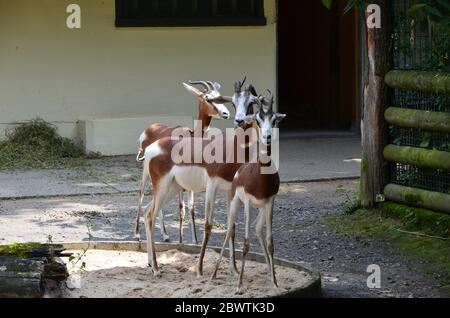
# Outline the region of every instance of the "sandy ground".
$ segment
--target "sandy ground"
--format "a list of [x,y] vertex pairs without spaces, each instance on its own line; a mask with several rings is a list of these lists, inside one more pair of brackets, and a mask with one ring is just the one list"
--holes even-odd
[[[265,297],[288,291],[294,288],[303,286],[310,277],[308,273],[289,268],[277,266],[276,272],[279,285],[279,289],[272,288],[265,263],[246,261],[244,276],[244,287],[241,293],[237,293],[237,276],[229,276],[227,268],[227,259],[223,260],[216,280],[209,280],[219,255],[214,251],[208,250],[205,256],[204,274],[203,278],[197,278],[195,268],[199,256],[174,250],[158,253],[158,261],[161,268],[161,277],[154,277],[147,264],[147,254],[143,252],[88,250],[79,263],[74,267],[66,260],[72,274],[67,287],[63,291],[63,297],[72,298],[204,298]],[[86,263],[85,271],[79,273],[79,265],[82,260]],[[78,255],[82,251],[71,251]]]
[[[420,272],[421,261],[411,259],[391,249],[387,242],[343,235],[326,226],[323,221],[323,216],[341,214],[339,205],[344,198],[335,191],[340,184],[347,190],[355,190],[358,186],[356,179],[346,181],[314,182],[283,184],[275,201],[274,220],[274,233],[275,257],[290,260],[322,273],[322,289],[325,297],[448,297],[448,295],[439,291],[438,273],[430,275]],[[134,239],[134,221],[138,195],[134,194],[113,194],[14,200],[0,200],[0,244],[33,241],[46,241],[50,235],[54,242],[88,241],[87,222],[92,223],[91,236],[92,241],[129,241]],[[226,226],[225,197],[219,193],[215,207],[215,221],[209,246],[221,246],[224,238]],[[178,242],[178,204],[175,199],[164,209],[167,225],[172,242]],[[382,270],[382,288],[373,290],[367,288],[367,267],[371,264],[378,264]],[[199,240],[203,238],[204,194],[196,195],[197,226]],[[242,239],[244,231],[244,219],[242,211],[237,219],[237,248],[242,250]],[[252,229],[251,234],[251,251],[261,253],[259,243]],[[186,242],[191,243],[190,227],[187,221],[184,225]],[[157,221],[156,240],[162,241]],[[142,228],[141,237],[145,240],[145,232]],[[147,196],[146,203],[151,199]]]

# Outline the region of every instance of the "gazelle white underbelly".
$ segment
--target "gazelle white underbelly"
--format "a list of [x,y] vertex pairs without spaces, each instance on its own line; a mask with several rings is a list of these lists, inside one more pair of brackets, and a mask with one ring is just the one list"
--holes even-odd
[[248,199],[252,207],[256,208],[260,208],[265,206],[273,200],[273,196],[269,197],[270,198],[259,199],[248,193],[246,193],[243,187],[238,187],[236,190],[236,194],[244,204]]
[[171,171],[171,173],[174,177],[175,181],[183,188],[189,191],[201,192],[206,190],[207,178],[207,174],[206,169],[198,166],[174,166]]
[[232,183],[227,181],[226,180],[219,177],[213,177],[209,179],[209,181],[214,183],[217,187],[218,191],[222,191],[226,192],[231,190]]

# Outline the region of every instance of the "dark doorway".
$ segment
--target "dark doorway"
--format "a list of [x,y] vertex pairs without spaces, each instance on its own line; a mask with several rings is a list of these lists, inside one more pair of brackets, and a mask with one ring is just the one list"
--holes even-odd
[[358,39],[357,12],[353,11],[343,15],[344,0],[331,10],[326,9],[320,1],[284,1],[278,1],[278,78],[279,110],[288,114],[287,121],[282,125],[290,129],[349,129],[358,125],[358,50]]

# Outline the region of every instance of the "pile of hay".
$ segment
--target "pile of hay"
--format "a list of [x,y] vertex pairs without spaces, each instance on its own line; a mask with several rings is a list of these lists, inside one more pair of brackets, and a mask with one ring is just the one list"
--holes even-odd
[[28,122],[20,124],[6,132],[6,139],[0,141],[0,169],[19,169],[42,168],[58,168],[83,165],[88,157],[93,157],[93,154],[87,155],[81,147],[77,145],[70,139],[61,137],[58,133],[55,126],[39,118],[37,118]]

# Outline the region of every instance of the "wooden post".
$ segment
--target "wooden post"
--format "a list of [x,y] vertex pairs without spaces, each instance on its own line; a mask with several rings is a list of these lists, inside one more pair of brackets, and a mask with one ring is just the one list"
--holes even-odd
[[[383,156],[383,151],[387,137],[384,120],[384,112],[385,108],[388,103],[388,91],[384,81],[385,74],[389,71],[391,62],[391,45],[390,36],[391,28],[390,24],[389,1],[385,0],[375,0],[370,3],[379,5],[381,9],[381,28],[368,28],[365,20],[363,24],[366,31],[366,50],[367,50],[364,92],[364,102],[362,140],[362,156],[360,193],[361,205],[364,207],[373,207],[377,194],[382,194],[384,186],[387,182],[387,166],[384,161]],[[366,13],[366,21],[371,13]]]
[[440,212],[450,213],[450,195],[448,194],[409,187],[402,186],[394,184],[388,184],[385,189],[385,195],[389,200],[410,206],[414,206],[429,209]]
[[390,162],[406,164],[415,166],[424,167],[432,169],[438,169],[448,171],[450,172],[450,152],[445,151],[441,151],[434,149],[428,149],[404,146],[391,145],[387,145],[384,150],[384,156],[386,160]]
[[395,107],[389,107],[385,113],[385,118],[387,123],[401,127],[416,128],[427,131],[438,132],[445,134],[450,134],[450,113],[411,109]]
[[442,73],[422,71],[410,71],[392,70],[386,74],[385,81],[386,84],[393,88],[397,88],[401,89],[418,91],[425,92],[429,92],[445,94],[450,94],[450,73]]

